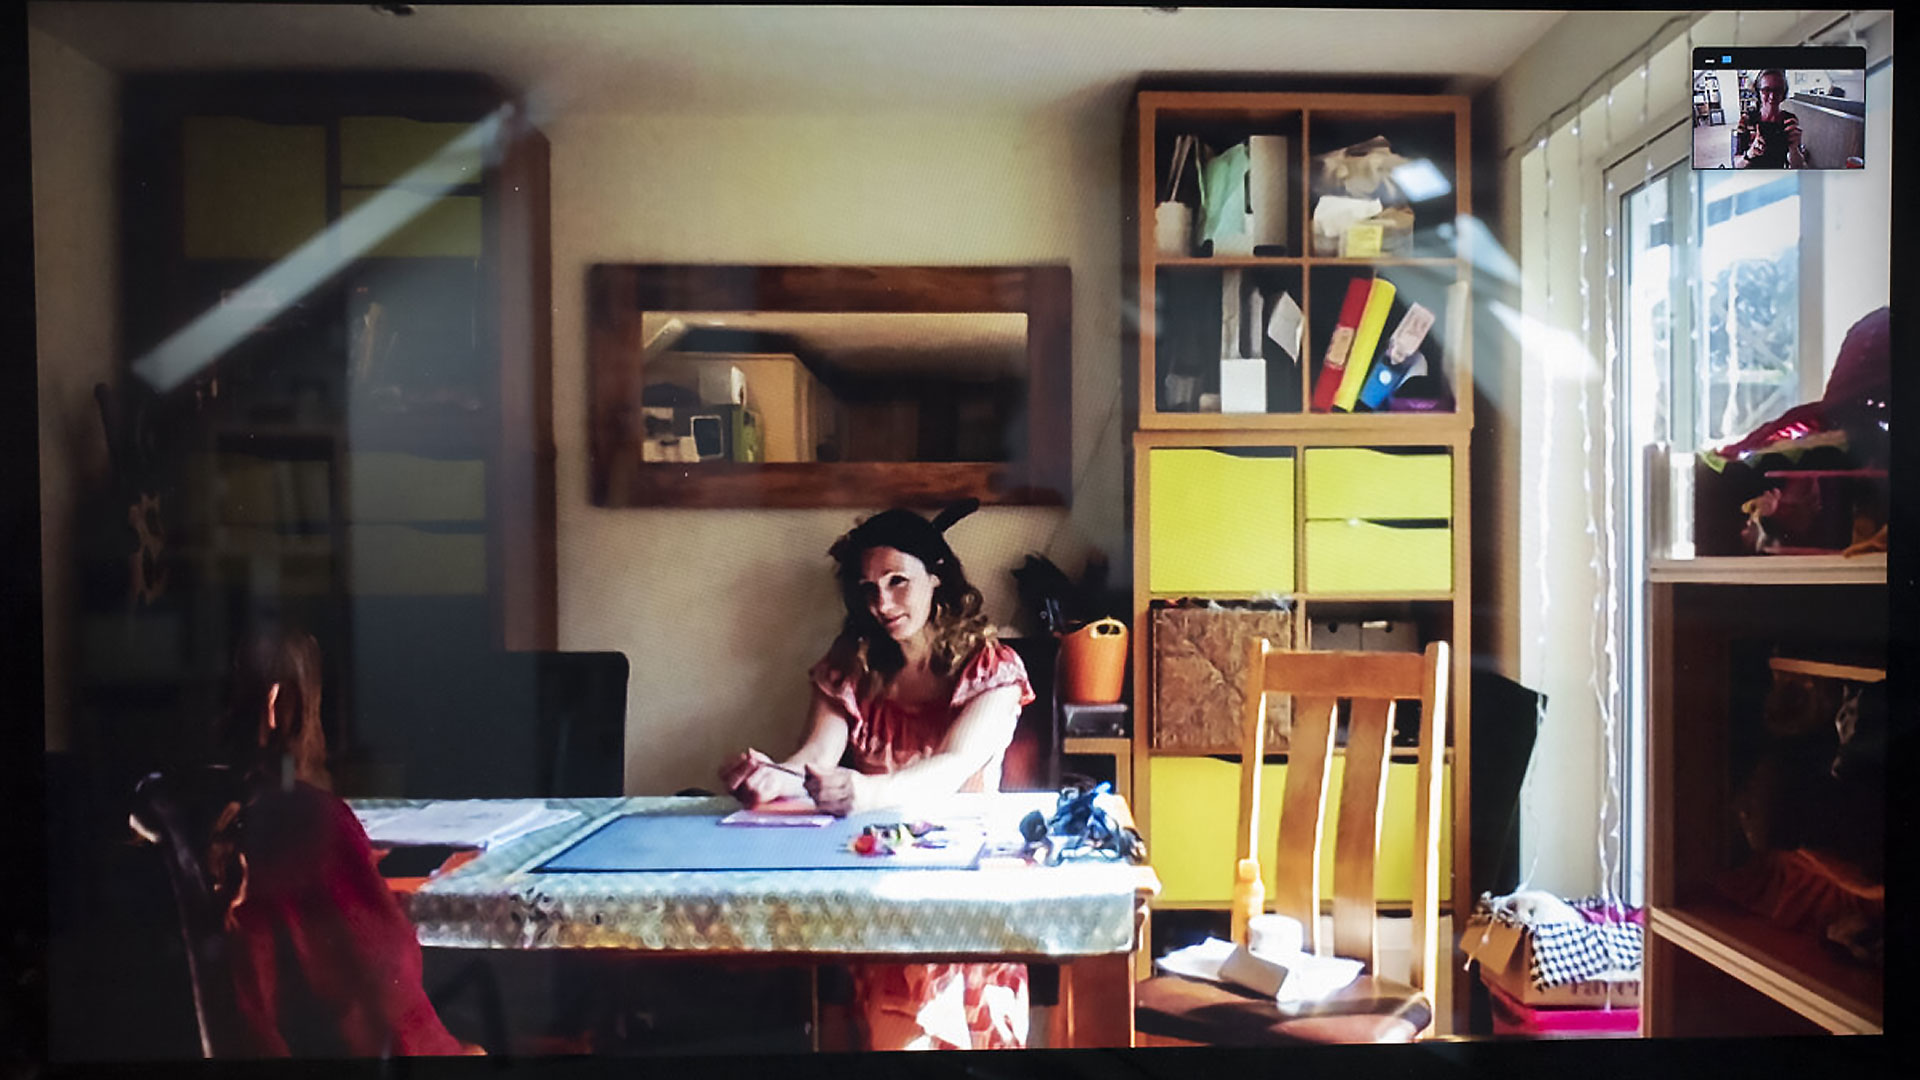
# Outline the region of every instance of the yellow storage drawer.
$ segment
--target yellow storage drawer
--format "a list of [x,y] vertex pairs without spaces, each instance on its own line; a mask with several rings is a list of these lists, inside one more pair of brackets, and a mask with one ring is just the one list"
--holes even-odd
[[1447,525],[1393,525],[1349,519],[1306,522],[1305,580],[1306,592],[1326,594],[1383,594],[1450,591],[1452,587],[1452,528]]
[[[1155,756],[1149,763],[1150,793],[1147,834],[1150,862],[1162,885],[1161,902],[1227,907],[1230,899],[1235,852],[1233,834],[1239,795],[1239,763],[1206,757]],[[1381,902],[1406,903],[1412,898],[1414,848],[1413,819],[1417,768],[1412,762],[1390,764],[1376,893]],[[1259,856],[1269,901],[1276,890],[1273,863],[1286,768],[1283,764],[1263,766]],[[1344,771],[1344,758],[1337,756],[1332,766],[1321,870],[1324,901],[1332,897],[1339,785]],[[1440,859],[1441,900],[1450,900],[1451,834],[1450,766],[1443,766]]]
[[[370,257],[479,257],[482,249],[482,200],[477,196],[451,195],[437,197],[390,187],[386,189],[351,189],[341,192],[342,220],[338,231],[343,248]],[[355,210],[378,199],[380,205],[367,216],[354,215]]]
[[484,533],[433,532],[402,525],[351,525],[348,530],[352,593],[364,596],[479,596],[487,594],[487,539]]
[[474,126],[463,122],[423,122],[395,116],[343,116],[339,125],[340,183],[350,187],[387,185],[420,170],[412,179],[417,183],[476,184],[483,180],[482,146],[476,141],[456,151],[452,147]]
[[1393,453],[1375,449],[1341,447],[1305,449],[1302,478],[1307,519],[1359,518],[1364,519],[1452,519],[1452,459],[1448,452]]
[[194,116],[185,119],[182,132],[182,250],[187,258],[262,260],[280,259],[326,230],[326,128],[319,124],[274,124],[227,116]]
[[1291,593],[1295,587],[1294,546],[1295,464],[1290,451],[1264,456],[1248,456],[1209,449],[1163,448],[1148,451],[1148,532],[1149,590],[1158,593]]
[[349,455],[349,518],[358,523],[443,522],[481,522],[486,518],[486,462],[475,459],[442,460],[392,452],[356,451]]

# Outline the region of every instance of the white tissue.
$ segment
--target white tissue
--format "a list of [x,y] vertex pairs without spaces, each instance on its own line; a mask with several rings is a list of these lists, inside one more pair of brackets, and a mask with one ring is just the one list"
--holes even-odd
[[1263,954],[1303,952],[1305,947],[1304,930],[1300,921],[1290,916],[1276,913],[1267,913],[1254,916],[1248,921],[1248,945],[1253,952]]
[[1360,961],[1335,957],[1322,957],[1296,950],[1257,953],[1221,939],[1209,938],[1204,942],[1168,953],[1157,962],[1162,972],[1215,982],[1233,983],[1273,998],[1280,1004],[1318,1000],[1349,986],[1365,967]]

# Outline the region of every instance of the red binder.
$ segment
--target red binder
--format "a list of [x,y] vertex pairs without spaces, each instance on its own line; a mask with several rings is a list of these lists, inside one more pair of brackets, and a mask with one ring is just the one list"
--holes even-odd
[[1341,381],[1353,339],[1363,315],[1371,289],[1371,278],[1358,277],[1349,283],[1339,318],[1323,360],[1323,365],[1315,385],[1311,404],[1312,412],[1330,412]]

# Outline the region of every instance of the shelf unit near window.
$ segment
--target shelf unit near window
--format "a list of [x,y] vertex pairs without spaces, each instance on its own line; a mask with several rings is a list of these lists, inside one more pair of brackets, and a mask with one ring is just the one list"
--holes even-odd
[[[1470,200],[1469,102],[1463,97],[1209,91],[1144,90],[1136,94],[1124,152],[1129,196],[1125,250],[1130,320],[1124,343],[1132,367],[1130,484],[1133,567],[1133,805],[1166,890],[1162,909],[1226,909],[1231,885],[1231,857],[1188,858],[1231,830],[1233,773],[1238,741],[1224,735],[1205,746],[1171,734],[1156,708],[1154,605],[1184,599],[1243,601],[1279,596],[1293,602],[1289,647],[1305,648],[1315,620],[1410,619],[1417,627],[1417,648],[1434,639],[1453,643],[1443,897],[1471,896],[1468,823],[1470,550],[1468,450],[1472,421],[1471,267],[1460,242]],[[1176,138],[1190,133],[1218,150],[1250,135],[1286,136],[1287,247],[1254,255],[1161,252],[1156,245],[1156,205],[1167,198]],[[1421,347],[1449,403],[1435,411],[1313,411],[1312,395],[1350,280],[1376,275],[1394,283],[1398,302],[1382,333],[1383,342],[1410,301],[1433,311],[1436,319]],[[1362,259],[1315,252],[1312,238],[1316,159],[1381,134],[1401,156],[1433,165],[1442,189],[1412,203],[1414,226],[1400,248]],[[1199,393],[1217,390],[1224,289],[1237,277],[1241,291],[1259,290],[1263,323],[1283,290],[1299,307],[1303,322],[1297,357],[1260,332],[1268,393],[1265,412],[1205,412],[1168,389],[1167,374],[1197,379]],[[1195,799],[1218,786],[1207,775],[1215,766],[1226,779],[1224,798]],[[1391,821],[1382,843],[1396,844]]]
[[1885,555],[1860,556],[1765,556],[1654,560],[1649,571],[1648,928],[1642,1031],[1648,1036],[1713,1036],[1810,1033],[1880,1033],[1884,1020],[1884,971],[1847,957],[1812,931],[1782,926],[1734,902],[1715,887],[1717,876],[1751,857],[1736,824],[1735,807],[1745,770],[1735,765],[1763,722],[1752,687],[1772,670],[1866,685],[1883,681],[1886,644]]

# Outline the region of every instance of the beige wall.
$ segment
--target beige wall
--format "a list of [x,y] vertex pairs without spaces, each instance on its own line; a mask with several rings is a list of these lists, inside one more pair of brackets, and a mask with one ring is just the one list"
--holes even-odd
[[828,645],[842,617],[825,549],[858,515],[841,510],[715,511],[594,508],[587,501],[584,284],[588,266],[599,261],[987,264],[1065,262],[1073,270],[1073,443],[1078,484],[1072,510],[988,508],[956,527],[950,537],[996,621],[1011,621],[1017,604],[1009,571],[1058,532],[1048,553],[1071,575],[1079,572],[1091,544],[1127,567],[1118,417],[1109,418],[1120,386],[1119,182],[1121,98],[1035,115],[913,115],[698,117],[569,114],[542,122],[552,147],[555,438],[558,448],[559,617],[562,649],[620,649],[631,661],[626,783],[632,793],[668,793],[685,786],[710,786],[722,755],[749,743],[783,754],[797,741],[807,700],[806,669]]
[[28,28],[36,325],[37,336],[44,657],[46,688],[45,747],[50,751],[68,750],[71,740],[71,676],[76,595],[71,549],[76,496],[102,482],[108,472],[107,452],[91,387],[114,378],[118,320],[116,158],[117,101],[115,76],[39,29]]

